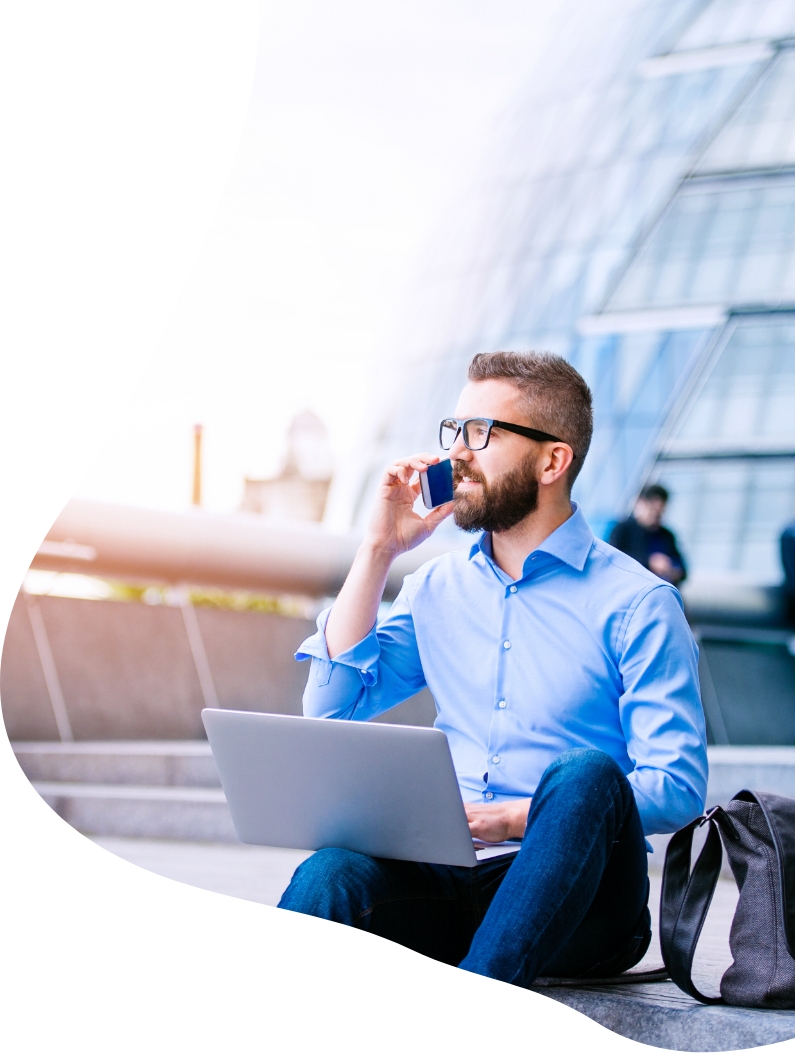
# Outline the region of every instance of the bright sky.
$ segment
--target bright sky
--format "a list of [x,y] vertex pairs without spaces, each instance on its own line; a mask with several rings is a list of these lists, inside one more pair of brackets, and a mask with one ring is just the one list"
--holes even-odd
[[560,0],[347,0],[286,0],[263,3],[257,70],[245,134],[212,229],[141,388],[118,392],[118,424],[79,489],[80,496],[172,509],[185,509],[190,501],[192,425],[205,424],[205,505],[216,511],[233,511],[241,500],[243,474],[265,475],[277,472],[287,426],[294,413],[311,407],[328,423],[337,462],[350,455],[372,377],[403,304],[405,290],[443,210],[475,170],[494,119],[525,83],[547,36],[550,13]]

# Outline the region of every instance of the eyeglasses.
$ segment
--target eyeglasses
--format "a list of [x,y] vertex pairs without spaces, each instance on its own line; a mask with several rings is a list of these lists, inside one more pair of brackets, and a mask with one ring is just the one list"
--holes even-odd
[[461,420],[453,418],[441,420],[439,432],[440,447],[445,450],[451,449],[459,434],[462,434],[465,446],[471,451],[479,451],[486,448],[489,442],[491,432],[494,427],[518,434],[540,442],[548,441],[557,442],[563,441],[548,433],[539,430],[489,418],[472,418]]

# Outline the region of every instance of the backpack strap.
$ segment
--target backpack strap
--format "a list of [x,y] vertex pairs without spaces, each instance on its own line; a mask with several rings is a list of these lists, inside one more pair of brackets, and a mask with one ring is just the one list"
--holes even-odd
[[[714,807],[706,815],[695,820],[672,836],[666,852],[663,873],[660,912],[660,938],[663,960],[671,978],[681,989],[706,1005],[722,1004],[722,998],[704,996],[694,985],[691,975],[693,959],[704,921],[712,899],[720,872],[723,852],[716,814],[722,810]],[[690,868],[693,834],[705,822],[709,824],[709,831],[706,841],[691,873]]]

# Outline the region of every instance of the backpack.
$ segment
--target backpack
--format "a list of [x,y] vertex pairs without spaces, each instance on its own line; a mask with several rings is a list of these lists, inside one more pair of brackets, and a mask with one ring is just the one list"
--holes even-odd
[[[660,939],[664,962],[671,978],[681,989],[703,1003],[774,1009],[795,1009],[795,800],[768,793],[743,790],[724,808],[717,806],[676,833],[670,840],[664,862],[660,915]],[[707,997],[697,990],[690,976],[694,953],[719,875],[722,861],[722,840],[739,892],[739,900],[731,927],[729,943],[734,961],[721,978],[720,998]],[[691,874],[690,867],[694,829],[708,823],[708,836]]]

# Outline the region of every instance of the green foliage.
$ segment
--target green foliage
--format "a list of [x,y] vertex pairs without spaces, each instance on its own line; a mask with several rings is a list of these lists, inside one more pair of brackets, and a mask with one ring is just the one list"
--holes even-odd
[[233,590],[205,587],[187,587],[181,594],[174,586],[162,585],[152,585],[113,581],[108,583],[112,591],[109,599],[128,602],[142,602],[150,605],[179,606],[184,594],[193,606],[238,611],[250,611],[277,614],[288,617],[307,617],[307,601],[301,597],[279,596],[243,590]]

